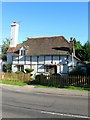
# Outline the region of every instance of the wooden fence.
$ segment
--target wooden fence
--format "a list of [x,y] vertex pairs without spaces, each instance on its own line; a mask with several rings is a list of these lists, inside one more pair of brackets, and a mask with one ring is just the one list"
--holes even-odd
[[2,73],[2,80],[11,81],[15,81],[13,82],[18,81],[26,82],[24,81],[30,81],[30,74],[20,73]]
[[[84,87],[90,87],[90,76],[58,76],[52,75],[47,77],[42,75],[40,77],[39,75],[36,79],[36,81],[38,84],[52,86],[60,87],[67,86],[84,86],[82,87],[86,86]],[[25,82],[30,81],[30,74],[20,73],[16,74],[18,73],[2,73],[2,80],[12,81],[16,82],[14,81],[20,81]]]
[[43,85],[55,86],[59,87],[68,86],[81,86],[90,87],[90,76],[52,76],[54,75],[46,77],[45,76],[41,76],[37,79],[38,83],[42,84]]

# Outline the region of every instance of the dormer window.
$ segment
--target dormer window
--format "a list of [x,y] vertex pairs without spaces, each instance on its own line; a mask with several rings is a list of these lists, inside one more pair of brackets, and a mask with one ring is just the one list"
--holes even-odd
[[26,55],[26,49],[23,45],[20,49],[20,55],[22,56]]
[[25,50],[21,50],[21,56],[25,55]]

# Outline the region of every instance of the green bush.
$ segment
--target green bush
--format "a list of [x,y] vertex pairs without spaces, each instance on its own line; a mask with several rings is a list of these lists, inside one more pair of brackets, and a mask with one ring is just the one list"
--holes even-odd
[[6,70],[7,72],[11,72],[12,68],[12,62],[11,62],[7,64],[6,65]]
[[69,72],[69,75],[73,75],[76,76],[81,75],[82,76],[86,75],[86,73],[83,69],[82,71],[82,66],[77,66],[73,71]]
[[25,69],[26,73],[30,73],[34,71],[35,70],[31,68],[27,68]]
[[22,71],[18,71],[14,72],[17,74],[24,73]]

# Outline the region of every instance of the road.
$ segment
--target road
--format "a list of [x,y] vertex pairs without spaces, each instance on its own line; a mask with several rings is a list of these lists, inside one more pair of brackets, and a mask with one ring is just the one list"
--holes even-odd
[[3,88],[2,91],[2,117],[5,118],[69,118],[73,117],[76,118],[87,118],[88,114],[88,96],[75,96],[61,95],[51,94],[39,93],[32,90],[30,92],[16,91],[10,90]]

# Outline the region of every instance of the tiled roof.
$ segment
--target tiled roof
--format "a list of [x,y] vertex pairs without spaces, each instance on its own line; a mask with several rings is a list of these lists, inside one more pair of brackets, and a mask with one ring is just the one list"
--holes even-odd
[[9,47],[11,48],[8,48],[7,52],[14,52],[14,47]]
[[50,37],[46,37],[34,38],[29,38],[24,42],[20,44],[18,44],[14,50],[15,54],[22,46],[25,46],[26,48],[26,55],[66,55],[71,54],[70,51],[71,51],[73,46],[72,45],[71,43],[66,40],[63,36],[54,36]]

